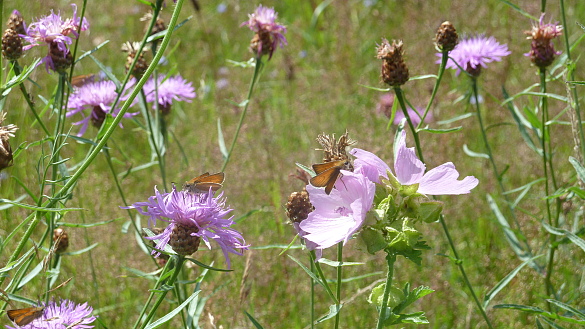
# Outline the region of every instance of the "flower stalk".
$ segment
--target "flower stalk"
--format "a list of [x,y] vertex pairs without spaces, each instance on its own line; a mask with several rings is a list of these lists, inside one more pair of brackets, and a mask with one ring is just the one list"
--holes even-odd
[[383,297],[382,304],[379,311],[379,316],[377,324],[376,329],[380,329],[384,327],[384,322],[387,316],[388,301],[392,285],[394,269],[394,264],[396,260],[396,254],[392,252],[388,252],[386,256],[387,265],[388,269],[387,275]]

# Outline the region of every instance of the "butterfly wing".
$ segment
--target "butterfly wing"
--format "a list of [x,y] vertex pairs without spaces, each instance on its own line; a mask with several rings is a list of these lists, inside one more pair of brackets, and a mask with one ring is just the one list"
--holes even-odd
[[24,326],[30,323],[42,315],[45,308],[43,307],[30,307],[28,308],[9,310],[6,312],[10,320],[17,324],[19,326]]
[[329,195],[334,186],[336,181],[340,174],[341,167],[332,167],[311,178],[310,182],[313,186],[318,187],[325,187],[325,191],[327,195]]
[[208,192],[210,188],[215,192],[221,188],[225,177],[224,173],[222,172],[214,174],[210,174],[207,172],[185,183],[184,189],[192,193]]

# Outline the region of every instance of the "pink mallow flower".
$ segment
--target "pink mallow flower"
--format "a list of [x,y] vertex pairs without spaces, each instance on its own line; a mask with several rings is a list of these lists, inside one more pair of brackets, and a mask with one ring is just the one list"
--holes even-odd
[[[459,173],[455,168],[454,164],[450,162],[443,164],[425,173],[426,165],[416,157],[415,149],[406,147],[406,132],[403,130],[397,141],[394,165],[395,177],[400,184],[404,186],[418,184],[417,193],[428,195],[457,195],[470,193],[471,189],[475,188],[479,183],[478,179],[472,176],[467,176],[462,180],[458,180]],[[356,148],[354,148],[350,153],[357,158],[354,162],[355,171],[360,171],[373,182],[380,183],[382,177],[386,179],[391,172],[389,166],[377,156],[370,152]]]
[[299,234],[307,241],[307,248],[317,250],[317,258],[321,258],[322,250],[343,241],[344,244],[356,233],[361,229],[368,212],[372,208],[375,191],[375,184],[360,173],[341,170],[343,176],[336,182],[336,188],[331,191],[330,195],[326,194],[324,189],[307,185],[306,189],[309,193],[310,202],[315,208],[299,226]]

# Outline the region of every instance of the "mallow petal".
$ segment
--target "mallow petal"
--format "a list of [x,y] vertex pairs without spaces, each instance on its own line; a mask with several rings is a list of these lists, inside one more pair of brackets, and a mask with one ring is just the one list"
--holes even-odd
[[419,182],[423,176],[426,167],[424,163],[417,158],[414,148],[406,148],[406,132],[404,129],[396,142],[398,144],[397,149],[397,153],[395,156],[395,160],[394,167],[397,180],[403,185],[411,185]]
[[354,172],[361,172],[365,176],[371,181],[376,183],[380,183],[380,176],[388,178],[387,172],[390,171],[390,167],[382,160],[374,154],[370,152],[358,148],[354,148],[350,152],[350,154],[357,158],[354,162]]
[[418,193],[432,195],[454,195],[470,193],[470,190],[476,187],[479,183],[478,179],[472,176],[467,176],[462,180],[458,180],[459,174],[453,163],[449,162],[437,167],[427,172],[422,178],[419,183]]

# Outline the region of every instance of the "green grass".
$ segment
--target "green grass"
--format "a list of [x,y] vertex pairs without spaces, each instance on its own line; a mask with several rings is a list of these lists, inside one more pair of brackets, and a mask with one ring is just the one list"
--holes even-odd
[[[242,311],[252,314],[266,328],[303,328],[309,324],[309,278],[286,254],[308,263],[305,250],[293,249],[280,256],[281,249],[253,249],[261,246],[289,244],[296,232],[287,221],[283,206],[291,192],[302,189],[302,183],[290,177],[297,162],[309,165],[320,161],[316,137],[321,132],[341,134],[347,129],[359,145],[391,163],[394,130],[386,130],[387,119],[374,113],[380,93],[360,85],[384,88],[379,79],[380,62],[375,57],[375,46],[383,38],[403,40],[411,76],[436,73],[433,39],[437,27],[444,19],[453,22],[460,34],[486,33],[509,45],[512,54],[499,63],[491,63],[479,80],[485,102],[482,107],[489,126],[488,135],[501,168],[509,165],[504,184],[510,190],[542,177],[542,160],[526,147],[502,102],[503,85],[512,95],[539,81],[536,69],[524,55],[530,48],[523,31],[530,29],[530,21],[500,1],[379,1],[368,7],[361,1],[335,1],[324,10],[314,27],[310,26],[313,12],[320,2],[263,1],[279,13],[279,20],[288,26],[288,45],[274,54],[259,82],[232,158],[227,167],[224,191],[236,218],[252,210],[259,210],[236,225],[253,248],[243,257],[231,257],[233,273],[211,273],[202,285],[202,296],[211,295],[200,324],[210,329],[209,316],[225,328],[253,328]],[[166,66],[159,67],[161,72],[179,72],[197,87],[197,99],[174,108],[168,124],[174,135],[166,155],[168,180],[179,184],[206,171],[215,172],[222,166],[222,157],[218,146],[217,119],[221,121],[227,144],[232,141],[241,109],[233,105],[244,100],[253,70],[230,66],[227,60],[246,61],[252,56],[248,49],[251,32],[239,26],[258,4],[226,0],[227,12],[217,13],[216,4],[201,1],[202,11],[198,14],[186,1],[181,18],[194,17],[176,32]],[[127,216],[104,157],[99,155],[75,188],[68,207],[83,207],[84,211],[68,213],[63,220],[72,223],[120,220],[90,229],[70,228],[70,251],[99,243],[90,253],[63,257],[59,282],[73,276],[71,283],[51,295],[90,303],[108,328],[128,328],[135,322],[153,281],[135,277],[127,268],[149,272],[155,269],[152,261],[137,246],[133,232],[123,233]],[[428,169],[452,160],[461,174],[478,176],[481,184],[469,195],[441,198],[445,203],[445,217],[472,283],[480,298],[508,273],[521,263],[511,250],[486,203],[486,192],[497,197],[497,185],[486,160],[465,156],[463,145],[481,153],[483,146],[474,116],[451,125],[463,125],[462,131],[442,135],[423,133],[421,139]],[[395,268],[395,282],[429,286],[437,291],[423,298],[412,310],[425,310],[432,328],[485,328],[455,264],[439,254],[452,255],[439,223],[419,226],[432,250],[425,253],[420,268],[400,257]],[[138,2],[90,1],[87,11],[92,33],[81,35],[80,50],[86,51],[107,39],[111,42],[94,55],[120,78],[124,72],[125,55],[118,50],[122,42],[141,38],[144,24],[139,21],[146,7]],[[380,274],[345,284],[343,300],[353,299],[341,312],[342,328],[374,328],[378,314],[366,301],[369,292],[357,292],[385,275],[384,255],[370,255],[358,249],[359,243],[353,240],[345,246],[346,261],[362,261],[364,265],[344,269],[345,278],[376,272]],[[128,120],[109,142],[117,174],[151,161],[147,135]],[[583,308],[583,299],[579,294],[584,252],[571,244],[560,247],[553,283],[565,286],[566,300]],[[543,307],[544,279],[526,267],[490,304],[515,303]],[[469,91],[467,78],[448,71],[432,109],[436,118],[442,121],[473,110],[455,99]],[[3,108],[8,112],[7,122],[21,127],[10,144],[30,143],[44,137],[16,88]],[[519,205],[536,216],[519,214],[519,222],[535,248],[545,247],[548,239],[539,222],[544,214],[541,183]],[[574,171],[566,159],[574,153],[570,125],[555,125],[552,131],[557,175],[562,185],[575,183]],[[128,203],[146,200],[162,181],[157,166],[129,174],[121,183]],[[29,146],[5,172],[38,193],[37,161],[47,147]],[[55,8],[68,17],[72,11],[64,0],[24,6],[15,1],[4,3],[5,18],[15,5],[28,21]],[[514,311],[490,309],[488,315],[498,329],[534,327],[534,318]],[[404,87],[408,99],[416,106],[425,106],[435,80],[410,81]],[[585,23],[585,4],[578,1],[567,4],[568,33],[572,42],[584,33],[575,23]],[[41,66],[31,76],[39,85],[26,84],[31,92],[49,98],[56,84],[57,74],[48,75]],[[15,207],[0,211],[2,240],[30,213]],[[71,140],[62,153],[70,168],[83,160],[88,147]],[[15,199],[25,193],[11,177],[0,182],[0,198]],[[198,251],[197,260],[224,266],[220,251]],[[330,302],[324,291],[317,286],[317,314],[327,313]],[[43,284],[33,282],[18,293],[33,299],[44,290]],[[516,4],[534,16],[539,16],[540,2],[516,0]],[[86,57],[75,70],[80,75],[98,71],[96,64]],[[550,84],[550,92],[565,95],[565,85],[560,81]],[[551,117],[563,110],[566,104],[550,100]],[[547,3],[554,20],[560,20],[557,1]],[[581,219],[569,217],[563,228],[582,227]],[[34,48],[20,63],[27,64],[42,53]],[[11,243],[0,256],[3,265],[17,243]],[[533,106],[538,100],[522,97],[518,106]],[[196,267],[186,273],[194,280],[202,271]],[[214,86],[222,78],[230,83],[223,90]],[[162,17],[168,19],[173,6],[170,2]],[[41,225],[32,239],[37,241],[45,228]],[[335,258],[335,249],[325,251],[325,258]],[[573,52],[576,59],[583,50],[581,43]],[[318,327],[333,328],[332,320]],[[160,314],[173,308],[164,304]],[[176,328],[180,321],[162,327]],[[583,70],[578,68],[577,77],[582,80]],[[90,126],[87,137],[96,133]],[[36,96],[37,107],[44,103]]]

